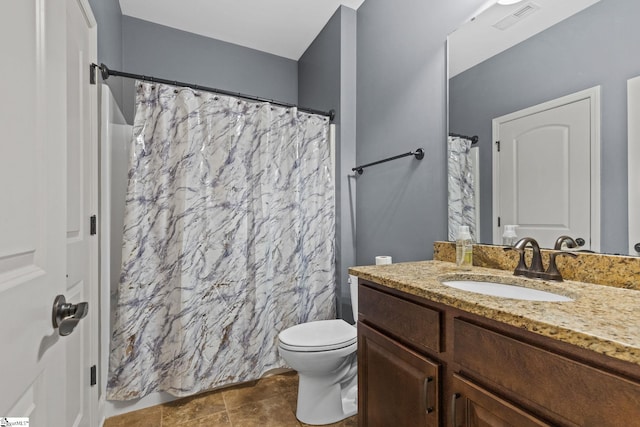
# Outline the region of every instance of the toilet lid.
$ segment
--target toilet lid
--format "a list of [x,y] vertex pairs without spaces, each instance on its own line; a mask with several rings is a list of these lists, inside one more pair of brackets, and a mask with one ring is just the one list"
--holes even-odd
[[331,320],[315,321],[296,325],[280,332],[279,337],[280,344],[284,347],[290,350],[307,351],[320,351],[336,349],[348,346],[356,342],[357,336],[355,327],[340,319],[335,319]]

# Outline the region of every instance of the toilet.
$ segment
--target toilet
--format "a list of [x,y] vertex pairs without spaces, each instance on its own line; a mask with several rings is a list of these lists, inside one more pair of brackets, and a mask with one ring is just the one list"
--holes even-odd
[[[293,326],[281,332],[278,337],[278,352],[287,364],[298,372],[299,380],[296,417],[305,424],[321,425],[334,423],[357,414],[357,336],[356,327],[340,319],[309,322]],[[349,279],[354,319],[357,319],[357,277],[351,275]]]

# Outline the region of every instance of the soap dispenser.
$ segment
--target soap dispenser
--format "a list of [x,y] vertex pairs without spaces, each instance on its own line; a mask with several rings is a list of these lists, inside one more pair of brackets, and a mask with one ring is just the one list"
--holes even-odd
[[516,225],[505,225],[504,234],[503,232],[502,240],[502,244],[506,246],[512,246],[516,243],[518,239],[515,231]]
[[456,262],[457,266],[461,269],[467,270],[471,269],[473,264],[472,253],[473,248],[472,246],[473,242],[471,236],[468,226],[460,226],[458,230],[458,234],[456,240]]

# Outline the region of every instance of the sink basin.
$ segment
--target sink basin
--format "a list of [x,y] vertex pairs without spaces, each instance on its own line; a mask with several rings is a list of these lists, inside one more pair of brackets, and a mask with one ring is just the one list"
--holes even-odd
[[505,284],[496,282],[479,281],[473,280],[448,280],[440,282],[444,285],[466,291],[492,296],[522,300],[535,301],[563,302],[574,301],[571,298],[561,295],[545,291],[514,285]]

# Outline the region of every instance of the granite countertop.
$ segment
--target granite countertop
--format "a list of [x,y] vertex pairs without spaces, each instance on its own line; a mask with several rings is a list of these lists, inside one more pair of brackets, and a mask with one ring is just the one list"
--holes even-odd
[[[454,263],[441,261],[423,261],[387,265],[352,267],[348,273],[384,286],[447,305],[475,314],[619,359],[640,365],[640,291],[573,281],[555,282],[513,276],[511,271],[474,267],[468,271],[459,270]],[[440,283],[440,278],[452,280],[469,279],[477,280],[499,278],[502,283],[515,284],[568,296],[574,300],[569,302],[550,302],[528,301],[489,296],[448,287]]]

